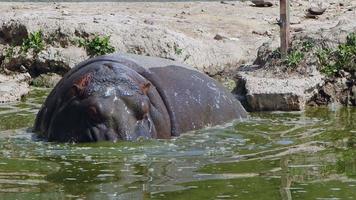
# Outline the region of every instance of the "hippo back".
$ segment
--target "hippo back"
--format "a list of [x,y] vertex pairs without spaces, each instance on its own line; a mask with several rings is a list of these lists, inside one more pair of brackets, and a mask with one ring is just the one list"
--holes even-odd
[[202,128],[208,125],[215,125],[220,124],[239,118],[244,118],[247,116],[246,112],[238,100],[221,85],[211,78],[204,74],[202,74],[197,71],[188,69],[181,66],[169,65],[169,66],[157,68],[151,68],[150,71],[155,75],[151,80],[155,85],[159,85],[158,89],[162,98],[164,101],[171,118],[172,134],[175,136],[187,131]]

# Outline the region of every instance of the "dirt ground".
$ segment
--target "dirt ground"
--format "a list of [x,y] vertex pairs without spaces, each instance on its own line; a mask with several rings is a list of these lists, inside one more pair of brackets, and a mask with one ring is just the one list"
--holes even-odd
[[[110,16],[124,17],[128,20],[142,21],[157,26],[165,27],[173,31],[207,42],[214,39],[217,34],[225,38],[224,43],[231,43],[236,47],[236,51],[240,51],[244,60],[250,61],[255,58],[257,48],[263,43],[267,41],[273,41],[277,46],[279,39],[279,27],[276,22],[279,17],[279,10],[278,1],[271,1],[275,4],[271,7],[260,8],[256,7],[249,1],[242,2],[236,1],[228,1],[224,2],[154,2],[144,3],[140,2],[132,3],[125,2],[109,3],[0,3],[0,19],[3,16],[14,16],[27,15],[32,18],[35,15],[58,19],[58,21],[69,19],[73,19],[73,23],[78,18],[92,18],[95,23],[108,20]],[[331,27],[336,25],[340,20],[349,19],[356,19],[356,1],[349,0],[345,1],[340,0],[322,1],[324,7],[327,7],[327,11],[317,19],[309,19],[305,18],[306,10],[317,1],[291,0],[291,10],[290,8],[292,33],[296,30],[299,31],[315,31],[323,27]]]

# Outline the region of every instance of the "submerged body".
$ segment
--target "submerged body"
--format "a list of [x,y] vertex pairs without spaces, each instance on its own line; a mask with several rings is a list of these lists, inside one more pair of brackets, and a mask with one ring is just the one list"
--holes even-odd
[[159,58],[126,54],[115,54],[93,58],[81,63],[66,74],[49,95],[38,114],[33,130],[49,141],[72,142],[87,142],[107,140],[113,141],[120,140],[133,140],[140,137],[149,138],[169,138],[191,130],[199,129],[209,125],[215,125],[230,121],[234,119],[246,117],[247,113],[238,101],[218,83],[211,78],[187,66],[181,65],[169,60]]

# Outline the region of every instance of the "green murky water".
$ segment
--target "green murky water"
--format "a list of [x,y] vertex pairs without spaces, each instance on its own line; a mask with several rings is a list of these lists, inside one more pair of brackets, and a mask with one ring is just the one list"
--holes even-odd
[[34,89],[31,95],[21,103],[0,105],[0,199],[190,199],[244,199],[356,199],[356,108],[343,108],[332,110],[328,108],[310,109],[305,112],[283,113],[252,113],[250,119],[238,123],[197,131],[172,140],[161,140],[90,144],[58,144],[32,141],[29,127],[33,124],[35,115],[48,91],[44,90]]

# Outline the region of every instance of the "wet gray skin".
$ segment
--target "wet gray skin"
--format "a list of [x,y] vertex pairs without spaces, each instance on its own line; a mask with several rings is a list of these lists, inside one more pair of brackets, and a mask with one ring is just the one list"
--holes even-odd
[[138,138],[169,138],[185,132],[223,123],[239,118],[244,118],[248,115],[238,100],[221,85],[208,76],[188,67],[163,59],[144,56],[135,56],[127,54],[113,54],[113,55],[98,57],[85,61],[74,68],[59,82],[48,97],[37,115],[34,130],[40,136],[49,141],[68,142],[92,142],[106,140],[112,141],[123,140],[134,140]]
[[[55,101],[55,107],[42,108],[40,115],[48,116],[53,113],[52,119],[49,123],[45,119],[36,123],[36,129],[47,129],[47,134],[46,138],[50,141],[68,142],[87,142],[107,140],[113,141],[120,140],[133,140],[139,137],[147,138],[156,137],[157,133],[150,115],[149,111],[151,104],[146,93],[151,84],[145,83],[143,78],[135,72],[120,64],[102,63],[102,67],[96,67],[100,64],[97,63],[75,72],[81,76],[71,76],[62,87],[56,89],[63,94],[57,99],[48,98]],[[125,69],[125,73],[121,72]]]

